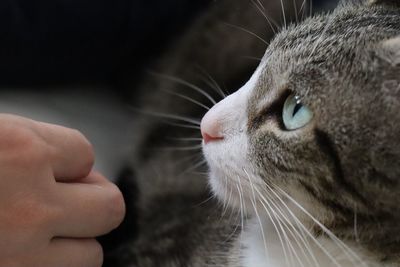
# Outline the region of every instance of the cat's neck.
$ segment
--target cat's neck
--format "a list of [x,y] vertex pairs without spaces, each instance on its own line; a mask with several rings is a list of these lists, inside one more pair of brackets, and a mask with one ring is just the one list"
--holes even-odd
[[[255,217],[250,220],[242,234],[240,239],[242,250],[243,267],[287,267],[291,266],[310,267],[316,266],[333,267],[381,267],[387,265],[378,264],[377,260],[372,258],[366,250],[362,249],[354,242],[347,242],[341,245],[329,238],[324,236],[316,237],[309,236],[305,232],[301,232],[297,226],[288,226],[287,221],[285,227],[284,222],[272,221],[262,216],[259,218]],[[281,229],[279,232],[274,228],[285,229],[284,233]]]

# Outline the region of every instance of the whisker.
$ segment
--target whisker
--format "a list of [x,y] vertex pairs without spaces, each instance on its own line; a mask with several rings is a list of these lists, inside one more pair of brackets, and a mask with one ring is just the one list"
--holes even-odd
[[206,78],[205,82],[216,92],[223,98],[226,98],[227,95],[222,89],[216,81],[209,73],[199,66],[198,67],[198,68],[203,75],[207,77],[204,78]]
[[208,176],[209,173],[207,172],[196,172],[194,171],[190,173],[195,174],[203,176]]
[[166,139],[177,141],[201,141],[204,139],[200,138],[180,138],[166,137]]
[[310,232],[300,221],[297,217],[290,209],[278,194],[267,184],[266,184],[270,189],[271,191],[275,196],[284,206],[292,217],[296,222],[298,226],[302,228],[303,230],[311,239],[321,250],[337,267],[341,267],[341,266],[336,260],[321,244]]
[[165,150],[169,151],[167,150],[180,151],[185,151],[198,150],[202,149],[202,145],[198,145],[194,146],[180,147],[161,147],[160,150]]
[[[252,192],[253,198],[251,201],[255,211],[257,219],[259,223],[261,232],[263,237],[264,246],[266,257],[269,261],[268,249],[265,235],[263,227],[260,216],[259,216],[257,208],[255,202],[256,204],[256,197],[254,191],[254,187],[250,177],[245,169],[243,169],[247,176],[249,181],[251,190]],[[276,226],[273,220],[268,211],[267,209],[266,211],[267,213],[271,220],[271,221],[277,232],[281,243],[285,253],[285,259],[287,258],[286,251],[283,244],[283,241],[280,235],[279,231]]]
[[[305,256],[307,261],[310,267],[314,262],[318,267],[320,265],[319,264],[315,257],[314,253],[313,253],[309,243],[303,231],[300,234],[298,229],[292,224],[287,215],[283,213],[282,208],[283,207],[279,205],[272,199],[274,198],[270,195],[268,196],[268,202],[275,206],[275,210],[280,214],[276,214],[279,218],[284,220],[282,222],[287,229],[291,235],[295,240],[296,243],[301,250],[303,255]],[[270,191],[274,190],[272,188],[269,190],[265,190],[265,191],[268,195]],[[299,222],[295,221],[298,226],[299,226]],[[267,200],[264,199],[265,203]],[[306,247],[307,251],[305,249]]]
[[265,10],[261,9],[259,5],[253,0],[251,0],[253,4],[260,13],[266,20],[274,34],[278,33],[277,32],[277,29],[279,29],[278,23],[274,20],[266,15]]
[[[286,263],[288,267],[294,265],[289,263],[289,259],[288,254],[286,250],[286,246],[284,244],[283,239],[280,232],[281,230],[285,237],[285,239],[288,245],[288,239],[286,234],[279,220],[277,221],[279,225],[280,231],[276,224],[274,219],[269,211],[262,201],[262,199],[259,199],[259,201],[264,208],[265,212],[266,210],[267,215],[271,221],[280,241],[283,251]],[[252,192],[253,197],[253,201],[256,202],[256,195],[255,195],[253,182],[251,180],[250,176],[244,167],[243,170],[247,177],[249,181]],[[255,211],[258,218],[259,218],[258,212],[256,208],[255,207]],[[276,214],[274,212],[275,218],[276,218]],[[273,208],[272,211],[274,213]],[[293,262],[294,261],[290,262],[293,263]],[[254,203],[253,206],[255,205]]]
[[194,99],[189,97],[182,94],[176,93],[177,92],[172,92],[168,90],[163,89],[161,90],[169,94],[174,95],[181,98],[193,103],[201,107],[202,107],[207,110],[210,110],[210,108],[202,103]]
[[297,23],[299,23],[298,16],[297,4],[296,0],[292,0],[293,2],[294,9],[295,19]]
[[172,76],[164,74],[152,73],[155,76],[170,80],[171,81],[172,81],[185,86],[191,89],[196,91],[204,96],[208,99],[209,99],[215,106],[216,102],[209,94],[199,87],[182,79]]
[[262,61],[262,58],[251,56],[242,56],[243,58],[248,59],[254,60],[257,61]]
[[[298,208],[306,215],[328,235],[332,241],[334,241],[350,259],[356,266],[358,265],[354,262],[355,260],[359,262],[364,266],[367,267],[366,263],[362,261],[356,253],[351,249],[342,241],[320,222],[295,200],[288,194],[278,186],[274,185],[280,192]],[[338,266],[340,266],[335,259],[331,256],[330,259]],[[326,251],[322,246],[320,248]]]
[[240,26],[234,25],[229,23],[225,23],[226,25],[236,29],[240,30],[249,34],[255,37],[261,41],[268,46],[269,44],[269,42],[268,42],[264,39],[255,33]]
[[280,0],[281,6],[282,8],[282,12],[284,23],[285,30],[287,28],[287,24],[286,17],[285,7],[283,1],[284,0]]
[[243,208],[242,201],[243,201],[242,197],[242,193],[239,188],[238,184],[236,184],[237,189],[239,194],[240,208],[241,224],[241,228],[243,231],[244,227],[244,218],[243,211],[244,213]]
[[[228,198],[225,204],[225,200],[223,203],[224,203],[224,207],[223,211],[221,215],[221,218],[224,217],[229,207],[232,195],[232,186],[230,189],[230,193]],[[226,179],[227,182],[227,177],[225,177]]]
[[[233,231],[227,238],[224,242],[225,243],[229,241],[236,233],[240,225],[241,224],[236,224],[235,229],[234,227]],[[231,213],[230,216],[229,221],[232,221],[232,217],[234,213],[234,211],[235,210],[231,209]],[[236,213],[236,221],[240,220],[240,213]],[[237,188],[239,194],[239,189],[237,186]],[[231,191],[232,193],[232,189],[231,187]],[[243,230],[243,228],[240,229]]]
[[171,162],[171,166],[175,166],[174,167],[181,165],[179,164],[183,164],[189,161],[191,161],[195,159],[196,158],[202,158],[202,156],[198,157],[200,156],[197,154],[193,154],[195,155],[191,155],[184,157],[181,158],[172,163]]
[[261,2],[261,0],[256,0],[260,7],[265,11],[265,7],[264,6]]
[[211,196],[207,198],[198,204],[197,204],[193,207],[198,207],[203,205],[210,201],[211,200],[215,198],[215,197],[216,196],[212,195]]
[[[290,239],[287,236],[287,242],[291,249],[298,263],[303,267],[305,267],[301,259],[297,253]],[[291,235],[295,240],[295,241],[301,250],[302,249],[303,254],[307,257],[307,255],[304,250],[300,243],[294,234],[291,230],[289,226],[287,226],[287,224],[281,220],[278,220],[284,225]],[[265,204],[267,204],[270,208],[270,209],[274,211],[274,212],[276,216],[279,215],[275,213],[276,211],[277,210],[281,212],[279,208],[279,206],[276,210],[272,209],[269,203],[257,188],[255,188],[261,199],[264,200]],[[285,231],[282,232],[284,233],[286,237],[286,235]],[[282,212],[281,214],[283,216],[284,216]],[[290,225],[291,225],[290,221],[289,224]]]
[[228,179],[226,175],[224,175],[224,197],[222,202],[223,206],[223,211],[221,215],[222,215],[221,218],[225,215],[225,210],[227,207],[228,203],[226,203],[227,197],[228,183]]
[[306,8],[307,0],[303,0],[302,4],[299,10],[299,13],[303,14],[302,15],[301,19],[304,20],[305,15],[307,11],[306,12]]
[[207,163],[207,161],[205,160],[203,160],[199,162],[182,171],[179,175],[178,173],[178,177],[188,173],[190,173],[194,170],[195,170],[203,165]]
[[[241,180],[239,176],[237,176],[238,180],[237,178],[240,190],[242,193],[243,203],[244,211],[247,211],[246,204],[243,196],[244,194],[242,185]],[[245,214],[246,216],[247,219],[247,213]]]
[[201,130],[200,126],[194,125],[184,124],[171,122],[167,121],[163,121],[164,124],[167,124],[172,126],[176,126],[178,127],[192,129]]
[[131,109],[142,114],[151,116],[161,118],[176,120],[190,123],[196,125],[200,126],[200,121],[193,118],[186,117],[178,115],[173,114],[169,114],[152,111],[142,110],[131,107]]

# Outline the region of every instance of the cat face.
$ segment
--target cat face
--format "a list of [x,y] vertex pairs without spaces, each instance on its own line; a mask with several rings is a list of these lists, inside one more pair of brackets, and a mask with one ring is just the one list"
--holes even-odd
[[210,110],[202,119],[203,150],[210,168],[210,184],[216,195],[226,203],[251,213],[255,208],[266,207],[272,203],[286,205],[295,201],[308,210],[323,223],[329,224],[353,226],[354,214],[364,218],[377,218],[395,222],[400,216],[398,204],[400,191],[400,81],[399,53],[400,47],[400,11],[397,7],[372,2],[368,4],[342,6],[330,15],[311,18],[299,25],[283,30],[271,44],[252,78],[240,90],[224,99]]

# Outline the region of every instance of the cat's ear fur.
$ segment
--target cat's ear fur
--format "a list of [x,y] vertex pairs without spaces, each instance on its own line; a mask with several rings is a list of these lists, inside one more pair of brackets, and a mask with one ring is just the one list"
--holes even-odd
[[338,6],[343,6],[343,7],[351,5],[350,6],[358,5],[361,6],[370,5],[368,6],[386,5],[400,7],[400,0],[341,0],[340,5]]
[[393,38],[382,42],[381,45],[382,50],[380,52],[381,57],[390,63],[395,66],[400,66],[400,36]]
[[387,5],[396,6],[400,7],[400,1],[398,0],[369,0],[367,1],[368,5],[374,6],[372,5]]

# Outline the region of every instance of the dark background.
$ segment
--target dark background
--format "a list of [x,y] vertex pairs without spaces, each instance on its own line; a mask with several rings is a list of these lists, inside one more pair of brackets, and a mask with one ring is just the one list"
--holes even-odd
[[129,73],[133,73],[151,59],[159,55],[166,43],[189,24],[192,18],[208,5],[209,0],[89,0],[2,0],[0,4],[0,86],[24,87],[47,86],[70,83],[115,83]]
[[[0,4],[0,87],[25,87],[42,89],[56,85],[95,83],[119,86],[125,80],[135,78],[146,64],[161,53],[169,41],[182,31],[212,0],[53,0],[2,0]],[[317,11],[324,4],[335,2],[335,0],[314,0],[314,6]]]

